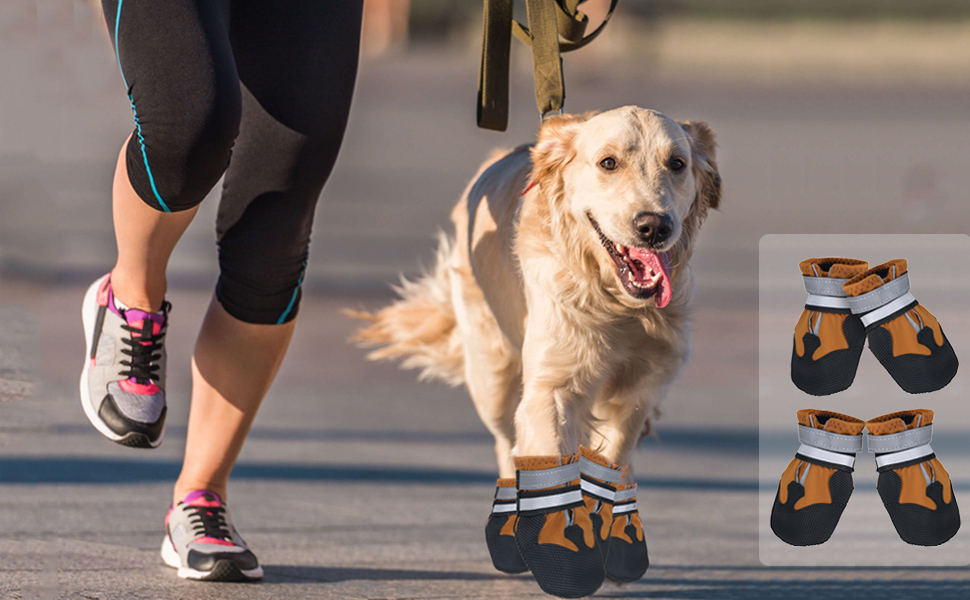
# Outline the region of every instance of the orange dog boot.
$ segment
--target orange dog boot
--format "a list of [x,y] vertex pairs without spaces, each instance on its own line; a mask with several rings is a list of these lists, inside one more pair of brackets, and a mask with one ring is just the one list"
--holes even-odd
[[852,473],[857,452],[862,451],[863,439],[862,431],[865,424],[862,420],[835,412],[807,409],[797,411],[799,439],[801,444],[795,456],[782,475],[772,510],[770,525],[777,537],[794,546],[820,545],[830,538],[853,491]]
[[799,263],[808,297],[803,311],[796,325],[791,365],[791,378],[796,387],[811,395],[824,396],[845,390],[852,385],[865,343],[865,329],[858,316],[852,314],[842,285],[869,267],[866,261],[842,258],[812,258]]
[[565,598],[578,598],[591,595],[602,585],[605,575],[602,553],[596,542],[592,522],[581,492],[579,454],[567,456],[515,457],[518,510],[515,538],[521,555],[542,590],[548,594]]
[[649,565],[649,561],[642,524],[637,508],[636,494],[637,484],[618,484],[612,511],[613,520],[608,545],[608,557],[606,565],[607,575],[612,579],[624,582],[630,582],[638,580],[643,576]]
[[647,549],[639,516],[636,510],[636,484],[626,485],[621,483],[626,474],[626,468],[611,462],[600,454],[580,445],[581,486],[584,500],[589,511],[597,543],[600,547],[605,561],[606,576],[617,581],[630,582],[640,579],[649,565]]
[[498,479],[492,510],[486,525],[486,541],[493,564],[497,570],[511,574],[523,573],[529,569],[519,553],[515,538],[515,528],[517,517],[517,496],[515,479]]
[[849,303],[853,314],[858,315],[866,329],[870,349],[902,389],[912,394],[936,391],[947,385],[957,373],[959,362],[937,319],[910,294],[909,276],[906,259],[896,259],[867,270],[845,283],[843,288],[849,297]]
[[875,453],[878,476],[877,490],[901,539],[910,544],[930,547],[943,544],[955,535],[960,527],[959,511],[948,474],[931,447],[933,410],[917,409],[888,414],[866,421],[869,451]]

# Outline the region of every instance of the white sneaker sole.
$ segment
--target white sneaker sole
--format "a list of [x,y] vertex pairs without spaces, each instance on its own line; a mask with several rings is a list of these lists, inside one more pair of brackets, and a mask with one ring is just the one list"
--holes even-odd
[[[95,281],[86,291],[82,305],[81,315],[84,330],[86,351],[79,384],[80,400],[85,414],[95,429],[111,441],[120,442],[125,436],[120,435],[111,430],[98,415],[98,410],[92,403],[88,382],[92,337],[95,325],[94,321],[98,312],[97,297],[98,290],[101,284],[110,274],[109,273]],[[157,447],[163,442],[165,429],[154,443],[149,442],[151,447]]]
[[[210,573],[196,570],[188,567],[183,567],[177,552],[169,536],[165,535],[162,543],[160,555],[163,561],[169,567],[177,569],[177,574],[181,579],[206,580]],[[250,570],[238,569],[247,578],[253,580],[263,579],[263,568],[261,566]]]

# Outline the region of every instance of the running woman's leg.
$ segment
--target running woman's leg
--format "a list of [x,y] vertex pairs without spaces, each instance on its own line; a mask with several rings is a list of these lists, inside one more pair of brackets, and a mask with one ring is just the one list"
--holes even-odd
[[113,217],[118,254],[117,260],[112,272],[112,283],[116,297],[129,307],[156,314],[161,308],[167,290],[166,269],[172,251],[198,210],[198,206],[174,213],[165,213],[150,206],[141,199],[132,187],[128,177],[126,161],[127,148],[133,138],[129,137],[122,147],[115,171],[112,196]]
[[231,39],[243,90],[243,118],[231,166],[227,172],[217,225],[221,272],[214,302],[207,315],[195,349],[192,404],[183,469],[173,492],[176,500],[200,486],[225,494],[228,477],[261,401],[285,353],[297,313],[315,205],[334,164],[346,126],[356,74],[362,3],[344,0],[326,2],[235,0],[231,8]]
[[193,217],[199,203],[225,171],[241,117],[240,89],[227,29],[227,7],[222,0],[167,0],[163,2],[103,0],[104,14],[134,120],[134,130],[125,143],[116,168],[112,199],[118,256],[114,271],[96,280],[86,292],[81,310],[87,344],[79,387],[82,407],[94,427],[111,440],[128,446],[155,447],[163,440],[166,407],[165,388],[166,360],[164,342],[169,306],[165,301],[167,263],[174,247]]
[[198,205],[226,170],[239,125],[241,107],[239,83],[229,40],[227,6],[224,0],[167,0],[163,3],[134,0],[102,0],[104,15],[134,119],[134,130],[124,145],[114,181],[113,208],[118,257],[111,281],[117,298],[129,306],[155,313],[160,308],[166,288],[165,272],[171,252],[197,210]]

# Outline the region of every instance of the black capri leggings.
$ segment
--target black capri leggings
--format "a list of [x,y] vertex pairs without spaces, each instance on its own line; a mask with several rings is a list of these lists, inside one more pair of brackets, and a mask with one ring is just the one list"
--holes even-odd
[[361,0],[102,0],[104,13],[133,112],[135,128],[126,150],[127,173],[135,192],[149,205],[167,213],[196,207],[224,173],[225,177],[217,221],[220,273],[215,295],[229,314],[248,323],[282,324],[296,317],[316,202],[335,162],[347,122],[357,69],[362,7]]

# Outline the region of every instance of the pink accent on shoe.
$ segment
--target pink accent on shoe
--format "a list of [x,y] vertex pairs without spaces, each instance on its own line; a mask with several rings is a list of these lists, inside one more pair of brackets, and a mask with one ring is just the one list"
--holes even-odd
[[213,544],[217,545],[234,547],[236,545],[229,541],[208,536],[205,536],[194,540],[193,541],[194,544]]
[[145,395],[153,395],[159,392],[160,388],[153,382],[149,382],[148,384],[139,384],[133,377],[128,379],[119,381],[119,387],[126,392],[134,394]]
[[157,335],[161,332],[164,316],[144,312],[136,309],[128,309],[125,315],[128,325],[137,330],[130,333],[133,338],[141,336],[141,330],[144,325],[144,321],[146,318],[152,321],[152,335]]
[[97,293],[97,302],[99,306],[107,306],[109,303],[109,298],[111,295],[111,290],[110,273],[104,280]]
[[219,495],[208,490],[195,490],[186,495],[180,503],[193,506],[215,507],[222,506],[222,503]]
[[96,357],[90,359],[90,367],[92,368],[96,366]]

